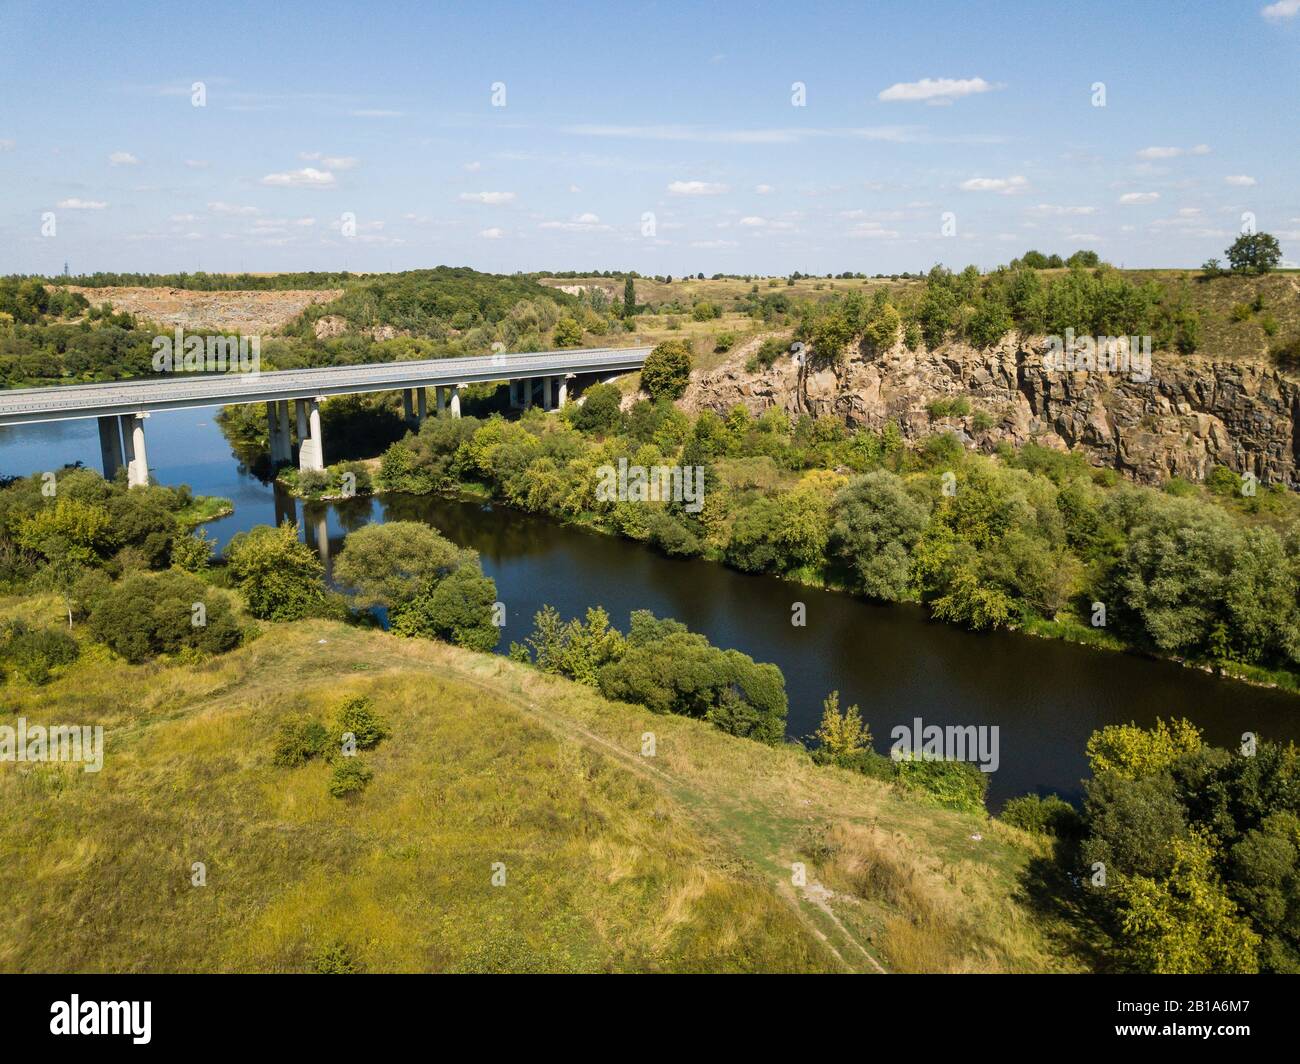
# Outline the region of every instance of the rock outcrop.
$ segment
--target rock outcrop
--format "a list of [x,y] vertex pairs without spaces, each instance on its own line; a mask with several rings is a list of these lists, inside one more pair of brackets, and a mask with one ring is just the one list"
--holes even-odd
[[[879,429],[892,419],[909,440],[948,430],[964,435],[972,446],[988,451],[1003,442],[1083,449],[1094,465],[1114,468],[1137,481],[1158,484],[1175,475],[1200,480],[1217,464],[1241,473],[1252,472],[1262,481],[1300,488],[1300,381],[1268,364],[1156,352],[1151,359],[1150,375],[1100,371],[1062,371],[1044,364],[1045,339],[1012,337],[985,351],[961,343],[913,352],[900,344],[882,353],[856,347],[836,368],[805,368],[783,356],[769,371],[746,372],[744,351],[720,368],[694,377],[682,402],[687,408],[726,411],[738,403],[755,413],[776,405],[790,414],[834,415],[853,425]],[[969,413],[950,417],[936,400],[967,399]]]

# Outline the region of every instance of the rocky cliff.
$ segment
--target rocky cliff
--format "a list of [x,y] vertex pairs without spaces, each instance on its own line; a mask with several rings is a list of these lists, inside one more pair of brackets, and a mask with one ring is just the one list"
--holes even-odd
[[[755,413],[776,405],[790,414],[835,415],[851,424],[878,429],[892,419],[909,440],[944,431],[956,431],[971,446],[990,451],[1001,441],[1083,449],[1095,465],[1111,467],[1139,481],[1158,484],[1175,475],[1201,480],[1218,463],[1239,473],[1252,472],[1264,483],[1281,482],[1300,489],[1300,381],[1267,364],[1156,352],[1151,358],[1150,375],[1053,369],[1046,340],[1009,336],[998,346],[984,351],[960,343],[913,353],[900,344],[883,353],[855,347],[837,368],[812,369],[784,356],[769,370],[750,374],[744,367],[753,345],[746,345],[722,367],[695,376],[682,403],[689,408],[724,412],[739,403]],[[948,417],[933,401],[966,398],[970,412]]]

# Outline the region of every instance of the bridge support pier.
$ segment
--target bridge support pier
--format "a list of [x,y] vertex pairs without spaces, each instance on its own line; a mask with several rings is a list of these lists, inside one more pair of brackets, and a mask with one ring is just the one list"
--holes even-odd
[[461,417],[461,401],[460,392],[462,385],[457,384],[449,387],[450,397],[450,410],[452,419],[457,419]]
[[446,407],[445,396],[445,392],[443,386],[434,386],[435,398],[435,412],[437,416],[441,416],[444,412]]
[[291,461],[291,447],[290,443],[287,401],[268,401],[266,405],[267,415],[269,454],[272,465],[276,466],[282,463]]
[[565,407],[567,399],[567,391],[569,375],[563,375],[558,378],[558,408],[562,410]]
[[427,415],[427,392],[425,387],[416,389],[416,414],[418,423],[422,423],[425,419]]
[[148,413],[120,415],[124,453],[128,475],[128,487],[148,486],[148,466],[145,439],[144,419],[148,417]]
[[524,378],[519,381],[522,391],[522,408],[526,411],[531,409],[532,403],[533,381],[531,378]]
[[118,416],[110,415],[97,417],[104,476],[106,480],[112,480],[123,464],[123,454],[121,432]]
[[550,411],[553,407],[553,386],[554,378],[546,375],[543,379],[543,410]]
[[308,434],[301,440],[299,454],[299,465],[301,471],[324,469],[323,454],[323,442],[319,404],[322,399],[318,398],[306,400],[307,412]]
[[404,419],[408,424],[414,420],[412,396],[412,389],[402,389],[403,415]]
[[307,400],[298,398],[295,402],[296,414],[296,426],[299,443],[299,453],[300,455],[303,442],[307,440],[309,433],[307,410]]

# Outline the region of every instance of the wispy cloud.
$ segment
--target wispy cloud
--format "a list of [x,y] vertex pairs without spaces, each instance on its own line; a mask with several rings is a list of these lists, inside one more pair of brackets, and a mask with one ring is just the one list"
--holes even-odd
[[267,174],[260,180],[262,185],[273,187],[327,188],[335,186],[336,182],[333,173],[310,167],[306,167],[298,170]]
[[326,155],[320,152],[304,152],[299,154],[299,158],[305,161],[318,161],[328,171],[350,170],[358,166],[360,162],[358,158],[351,156]]
[[212,201],[207,204],[208,209],[211,213],[234,216],[248,216],[260,214],[260,209],[253,206],[231,204],[223,201]]
[[1122,205],[1136,205],[1149,203],[1157,201],[1160,197],[1159,192],[1131,192],[1120,195],[1118,202]]
[[942,77],[938,78],[924,78],[915,82],[898,82],[878,93],[878,100],[885,102],[923,102],[934,105],[945,105],[967,96],[985,93],[1002,87],[986,81],[981,77],[958,79]]
[[1154,160],[1174,158],[1187,155],[1207,155],[1211,153],[1210,147],[1205,144],[1199,144],[1189,148],[1170,146],[1153,146],[1142,149],[1136,153],[1139,158],[1146,160]]
[[108,162],[113,166],[133,166],[139,164],[139,160],[136,156],[129,152],[123,151],[114,151],[108,157]]
[[75,197],[59,201],[56,205],[60,209],[83,210],[102,210],[110,206],[106,201],[85,200]]
[[461,193],[458,198],[462,201],[482,203],[488,205],[499,205],[513,202],[517,196],[514,192],[496,191],[484,191],[472,193]]
[[960,188],[967,191],[993,192],[1005,195],[1018,194],[1027,190],[1029,186],[1028,179],[1022,175],[1016,175],[1005,178],[996,178],[974,177],[961,183]]
[[704,196],[724,194],[729,191],[729,185],[699,181],[686,181],[678,180],[670,183],[667,187],[667,191],[673,195],[686,196]]
[[1300,14],[1300,0],[1277,0],[1277,2],[1268,5],[1261,9],[1260,13],[1265,19],[1278,20],[1293,18]]
[[1256,179],[1251,176],[1242,174],[1240,175],[1230,175],[1225,177],[1225,183],[1231,186],[1240,187],[1249,187],[1257,185]]

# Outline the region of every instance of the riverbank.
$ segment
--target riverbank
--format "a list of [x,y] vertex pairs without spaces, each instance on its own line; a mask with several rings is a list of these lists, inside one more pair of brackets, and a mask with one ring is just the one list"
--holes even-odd
[[[25,919],[0,928],[0,967],[7,971],[700,971],[1083,971],[1070,929],[1024,902],[1021,884],[1047,844],[984,817],[945,810],[853,773],[814,765],[804,751],[730,738],[706,723],[606,701],[590,689],[493,655],[322,621],[262,625],[262,635],[241,649],[195,665],[166,660],[136,667],[91,650],[41,688],[10,680],[5,705],[34,723],[80,722],[105,726],[106,752],[101,773],[54,765],[0,766],[0,802],[25,814],[0,820],[0,889]],[[389,735],[362,757],[374,776],[351,798],[331,797],[329,764],[275,765],[276,734],[283,723],[307,713],[327,720],[344,701],[365,697],[384,721]],[[59,618],[55,600],[0,601],[0,615]],[[85,917],[74,925],[57,917],[71,904]]]
[[[1110,629],[1092,626],[1077,617],[1060,615],[1054,620],[1033,619],[1024,625],[1008,625],[1007,631],[1021,635],[1162,662],[1252,687],[1274,690],[1300,696],[1300,673],[1270,669],[1233,662],[1216,663],[1165,654],[1127,642]],[[435,498],[480,504],[490,502],[495,506],[511,509],[530,520],[552,520],[570,528],[635,543],[646,549],[654,550],[653,545],[626,535],[598,515],[586,512],[571,516],[552,513],[541,515],[513,506],[493,493],[489,485],[471,481],[458,481],[426,493],[375,491],[373,496],[380,501],[390,497]],[[899,603],[883,603],[860,596],[843,583],[825,579],[822,574],[805,569],[788,573],[769,572],[762,575],[796,586],[836,593],[865,604],[895,609]],[[698,559],[738,572],[719,551],[707,551]]]

